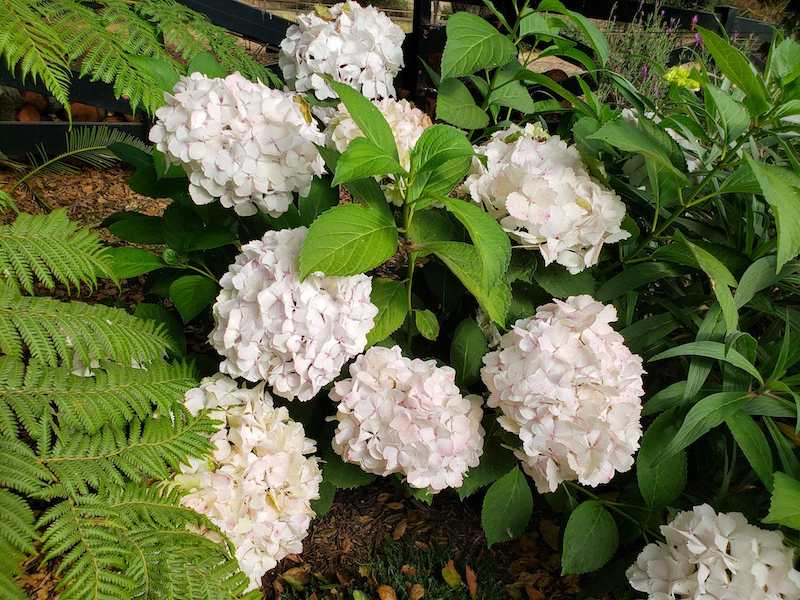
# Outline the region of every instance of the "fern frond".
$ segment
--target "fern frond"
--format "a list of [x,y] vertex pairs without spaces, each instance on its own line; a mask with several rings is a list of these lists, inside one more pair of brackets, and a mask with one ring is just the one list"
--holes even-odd
[[62,577],[60,584],[63,589],[60,600],[130,600],[135,583],[124,573],[131,554],[130,549],[120,544],[120,539],[127,525],[117,512],[104,505],[101,500],[91,496],[74,499],[68,499],[52,507],[44,513],[37,523],[38,528],[45,528],[42,536],[44,560],[60,559],[57,571]]
[[144,151],[149,151],[147,145],[138,138],[132,136],[121,130],[107,127],[86,126],[73,128],[66,133],[66,150],[55,156],[48,156],[43,146],[37,147],[36,152],[28,155],[28,164],[23,175],[15,183],[14,188],[26,184],[28,180],[38,176],[72,174],[80,172],[80,165],[72,164],[72,161],[100,169],[105,169],[117,163],[119,159],[108,147],[115,143],[121,143],[134,146]]
[[67,492],[78,490],[84,493],[90,488],[96,489],[111,486],[122,486],[128,481],[139,481],[145,478],[166,479],[170,477],[170,470],[176,469],[190,457],[202,457],[209,453],[211,446],[208,438],[216,429],[214,422],[204,417],[191,417],[184,409],[176,408],[172,415],[158,418],[150,418],[143,421],[134,420],[124,428],[106,426],[94,435],[72,432],[59,438],[50,455],[42,462],[57,478]]
[[0,286],[0,353],[21,360],[26,349],[33,360],[54,367],[62,363],[70,364],[76,354],[84,364],[90,364],[94,360],[108,359],[120,364],[129,364],[133,361],[142,362],[158,359],[171,344],[163,326],[154,322],[136,318],[123,310],[99,305],[90,305],[78,302],[61,302],[47,298],[21,296],[11,288]]
[[51,14],[52,26],[58,29],[68,53],[69,60],[80,62],[80,76],[88,76],[94,81],[102,81],[113,85],[115,97],[127,97],[133,111],[141,104],[151,112],[163,104],[163,92],[149,71],[138,67],[132,55],[126,52],[125,35],[119,35],[103,21],[102,14],[76,0],[58,0],[58,11]]
[[[57,408],[56,416],[60,427],[94,433],[107,424],[122,427],[133,419],[146,419],[156,410],[161,414],[169,414],[176,405],[182,402],[185,392],[196,384],[193,367],[187,364],[172,364],[159,360],[148,363],[146,369],[136,369],[128,366],[106,363],[100,368],[94,368],[94,377],[81,377],[73,375],[70,366],[55,368],[33,362],[27,365],[8,357],[0,357],[0,433],[7,430],[5,414],[15,415],[30,432],[42,410],[51,410],[51,404]],[[27,411],[22,416],[19,411]]]
[[247,577],[239,569],[235,560],[224,561],[216,560],[212,557],[193,558],[191,547],[174,548],[165,559],[166,564],[163,571],[166,581],[161,585],[170,594],[162,597],[172,600],[210,600],[214,599],[225,600],[259,600],[262,596],[261,590],[251,590],[249,593],[245,592],[249,584]]
[[46,0],[0,0],[0,57],[4,60],[10,71],[18,70],[22,77],[40,81],[61,104],[68,106],[71,75],[67,50],[59,33],[43,16],[43,12],[50,3]]
[[0,545],[5,545],[6,549],[11,548],[18,555],[32,554],[35,552],[34,541],[37,537],[34,525],[34,515],[28,503],[21,497],[7,490],[0,489],[0,513],[3,517],[0,521]]
[[153,24],[136,13],[128,0],[103,0],[101,9],[99,13],[102,21],[106,24],[106,29],[112,32],[122,40],[121,46],[125,52],[133,56],[146,56],[155,57],[169,62],[173,61],[172,56],[167,51],[159,38],[159,32]]
[[33,293],[35,281],[51,289],[59,282],[69,288],[79,288],[83,282],[95,288],[98,275],[109,276],[111,272],[110,263],[106,257],[105,250],[95,232],[80,228],[68,219],[64,208],[45,215],[20,214],[12,224],[0,226],[0,277],[22,288],[29,293]]
[[48,470],[39,463],[39,459],[29,447],[19,440],[7,438],[0,438],[0,486],[29,495],[37,494],[43,490],[47,484],[52,481],[52,476]]
[[155,23],[164,36],[165,41],[183,58],[187,60],[203,50],[210,50],[225,69],[232,72],[237,70],[244,76],[252,80],[261,80],[264,84],[279,88],[284,84],[275,73],[254,59],[236,39],[225,30],[211,23],[205,16],[190,9],[173,0],[141,0],[135,4],[135,10]]
[[18,213],[18,210],[15,202],[11,195],[4,191],[5,190],[0,189],[0,213],[7,210],[11,210]]

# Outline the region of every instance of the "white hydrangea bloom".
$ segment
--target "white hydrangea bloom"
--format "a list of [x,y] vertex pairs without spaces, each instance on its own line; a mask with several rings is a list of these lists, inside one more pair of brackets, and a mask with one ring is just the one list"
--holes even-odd
[[671,523],[660,528],[666,542],[648,544],[627,572],[630,584],[636,590],[648,594],[648,600],[800,600],[800,573],[793,568],[793,551],[783,543],[783,536],[781,532],[764,530],[749,524],[741,513],[717,513],[709,505],[700,505],[691,510],[679,513]]
[[171,161],[183,166],[189,177],[189,193],[197,205],[209,204],[218,198],[222,205],[243,216],[254,215],[259,208],[273,216],[278,216],[286,211],[293,198],[292,193],[308,194],[313,176],[324,173],[324,163],[314,144],[324,144],[324,135],[318,128],[301,96],[267,87],[259,82],[253,84],[236,72],[224,78],[210,79],[198,72],[184,77],[176,84],[173,94],[166,94],[166,104],[156,111],[157,120],[148,137]]
[[481,376],[490,393],[487,405],[501,409],[500,424],[507,430],[519,436],[523,446],[515,453],[541,493],[554,492],[562,481],[573,480],[591,486],[608,483],[617,471],[624,472],[632,468],[641,433],[642,360],[625,346],[623,338],[608,325],[618,318],[613,305],[604,305],[583,294],[539,307],[534,317],[518,320],[503,337],[499,349],[484,356]]
[[402,45],[405,35],[402,29],[391,21],[384,13],[371,6],[362,7],[356,1],[349,1],[297,16],[297,23],[289,28],[280,46],[279,61],[286,82],[299,92],[312,91],[319,100],[337,97],[322,76],[329,75],[335,80],[352,86],[370,100],[396,96],[393,79],[403,66]]
[[322,479],[317,459],[309,455],[315,452],[315,442],[305,437],[303,426],[291,420],[285,407],[276,408],[263,383],[252,389],[240,388],[231,378],[219,374],[202,380],[200,387],[186,393],[185,405],[194,414],[206,409],[212,417],[223,423],[211,440],[216,448],[209,460],[192,459],[175,478],[177,484],[188,492],[181,503],[210,518],[233,542],[241,569],[250,579],[250,589],[259,588],[261,577],[287,555],[302,552],[302,543],[314,514],[310,502],[319,497],[319,486]]
[[410,486],[436,493],[447,487],[460,488],[467,470],[478,465],[483,447],[482,411],[479,396],[462,397],[455,383],[455,371],[449,367],[437,367],[434,360],[410,359],[403,357],[399,347],[388,348],[373,346],[350,366],[350,378],[336,382],[329,396],[338,403],[337,424],[332,447],[345,461],[359,465],[364,471],[382,476],[398,473],[404,474]]
[[603,245],[626,239],[631,234],[620,228],[626,209],[618,195],[596,182],[588,173],[576,148],[568,145],[557,136],[550,137],[537,125],[526,125],[524,129],[512,124],[509,128],[494,133],[486,144],[476,147],[476,152],[486,157],[486,165],[475,157],[466,185],[473,200],[483,205],[509,233],[525,245],[538,247],[547,265],[556,261],[574,274],[597,263]]
[[306,227],[266,232],[263,238],[246,244],[220,282],[222,289],[213,308],[216,325],[209,338],[211,344],[225,359],[219,367],[223,373],[253,381],[265,380],[275,394],[288,399],[309,400],[338,375],[344,363],[362,352],[366,346],[366,334],[372,329],[378,310],[370,301],[371,277],[361,274],[348,277],[327,277],[320,273],[312,274],[301,282],[298,274],[297,259],[307,232]]
[[[393,133],[397,147],[400,163],[406,170],[410,169],[410,153],[425,129],[431,126],[432,122],[429,116],[406,100],[399,101],[389,98],[373,102],[385,117]],[[364,137],[360,129],[343,104],[340,104],[336,114],[330,121],[326,129],[326,145],[344,153],[350,142],[359,137]],[[390,182],[383,186],[384,190],[391,201],[397,204],[402,204],[402,198],[394,183]]]

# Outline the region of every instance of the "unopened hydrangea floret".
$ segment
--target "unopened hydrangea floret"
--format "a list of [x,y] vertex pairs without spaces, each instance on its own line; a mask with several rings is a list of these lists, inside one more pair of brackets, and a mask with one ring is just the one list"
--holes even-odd
[[352,86],[370,100],[395,96],[394,79],[403,65],[402,43],[405,35],[402,29],[391,21],[384,13],[371,6],[363,7],[351,0],[328,8],[323,7],[310,13],[298,15],[296,24],[288,28],[285,39],[280,43],[279,64],[287,83],[299,92],[312,91],[319,100],[337,97],[323,76],[330,76],[335,80]]
[[486,164],[475,158],[466,185],[473,200],[483,205],[511,235],[523,244],[538,248],[547,265],[556,261],[574,274],[597,263],[603,245],[626,239],[630,234],[621,228],[625,207],[618,195],[600,184],[589,175],[576,148],[568,145],[557,136],[548,136],[540,126],[528,124],[523,129],[515,125],[494,133],[487,144],[476,147],[476,152],[485,156]]
[[614,306],[601,304],[586,294],[540,306],[533,317],[517,321],[511,330],[503,336],[499,349],[485,355],[481,376],[490,393],[487,406],[500,408],[502,415],[498,421],[507,430],[519,436],[522,446],[515,453],[541,492],[554,492],[562,481],[576,480],[586,485],[595,486],[609,482],[616,471],[623,472],[631,469],[641,433],[642,360],[625,346],[623,338],[608,325],[617,319]]
[[329,396],[338,403],[337,424],[332,447],[345,461],[357,464],[366,472],[384,476],[396,473],[404,474],[410,486],[436,493],[447,487],[460,488],[467,470],[478,465],[482,451],[484,431],[481,426],[482,410],[478,396],[463,397],[455,383],[455,371],[449,367],[437,367],[435,361],[403,358],[400,347],[385,348],[376,346],[371,348],[350,366],[350,378],[337,382]]
[[[288,554],[299,553],[314,514],[310,502],[319,497],[321,475],[316,458],[308,456],[315,451],[315,442],[305,437],[303,426],[291,420],[285,407],[276,408],[263,383],[251,389],[241,388],[231,378],[219,374],[202,380],[200,387],[186,392],[185,405],[193,415],[206,410],[210,417],[221,422],[220,429],[210,438],[215,448],[210,459],[192,459],[175,478],[177,484],[189,493],[182,498],[182,504],[210,518],[233,542],[240,568],[250,578],[250,589],[258,588],[262,576]],[[202,532],[214,539],[218,537],[213,531]]]
[[749,524],[741,513],[717,513],[709,505],[701,505],[677,515],[673,521],[660,528],[666,541],[648,544],[626,573],[633,589],[647,594],[649,600],[800,600],[800,573],[793,568],[794,560],[793,551],[785,545],[782,533],[762,529]]
[[222,372],[251,381],[265,380],[275,394],[288,399],[308,400],[338,375],[344,363],[362,352],[366,346],[366,334],[372,329],[378,310],[371,302],[371,277],[362,274],[346,277],[327,277],[320,273],[311,274],[301,282],[296,261],[308,230],[300,228],[266,232],[262,239],[247,243],[220,282],[222,289],[213,308],[216,325],[210,336],[210,342],[225,359],[219,367]]
[[285,213],[293,198],[292,193],[308,194],[313,176],[324,173],[324,163],[315,145],[324,143],[324,134],[319,130],[301,96],[248,81],[237,73],[221,78],[210,79],[198,72],[181,78],[171,94],[166,94],[166,104],[156,112],[157,121],[150,132],[150,139],[169,161],[182,165],[189,176],[189,192],[194,202],[200,206],[219,199],[222,205],[243,216],[253,215],[260,209],[275,217]]

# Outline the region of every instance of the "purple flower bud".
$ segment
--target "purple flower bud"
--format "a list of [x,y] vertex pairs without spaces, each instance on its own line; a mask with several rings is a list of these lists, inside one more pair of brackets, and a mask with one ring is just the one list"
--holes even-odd
[[694,42],[697,47],[701,47],[703,46],[703,42],[701,37],[699,33],[695,33],[694,36]]
[[699,19],[699,15],[696,14],[692,16],[691,23],[691,30],[695,29],[698,23]]

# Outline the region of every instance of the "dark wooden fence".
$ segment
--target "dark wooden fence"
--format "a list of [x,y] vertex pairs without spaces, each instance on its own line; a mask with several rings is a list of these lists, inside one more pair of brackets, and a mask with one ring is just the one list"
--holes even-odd
[[[206,15],[212,22],[242,37],[276,49],[291,22],[236,0],[178,0],[184,5]],[[424,79],[420,59],[434,57],[442,51],[444,44],[444,26],[433,20],[432,0],[414,0],[413,29],[406,39],[404,48],[406,68],[401,75],[401,86],[419,92],[418,83]],[[697,11],[664,7],[664,18],[677,24],[680,29],[689,29],[694,18],[699,25],[714,30],[754,37],[763,42],[770,41],[775,31],[767,24],[741,17],[735,8],[719,7],[713,12]],[[61,122],[42,122],[34,123],[0,122],[0,151],[10,156],[26,154],[42,143],[50,153],[62,150],[69,124]],[[110,85],[74,75],[70,89],[70,96],[74,100],[116,112],[130,113],[130,106],[123,100],[115,98]],[[566,6],[591,18],[608,19],[615,2],[595,0],[562,0]],[[614,18],[619,22],[632,22],[640,14],[655,10],[654,5],[634,0],[619,0],[614,9]],[[137,123],[73,123],[74,127],[113,126],[145,139],[149,122]],[[24,81],[0,65],[0,84],[46,93],[43,87],[28,80]],[[513,14],[511,0],[498,0],[494,3],[501,11]],[[461,0],[463,4],[483,5],[481,0]]]

